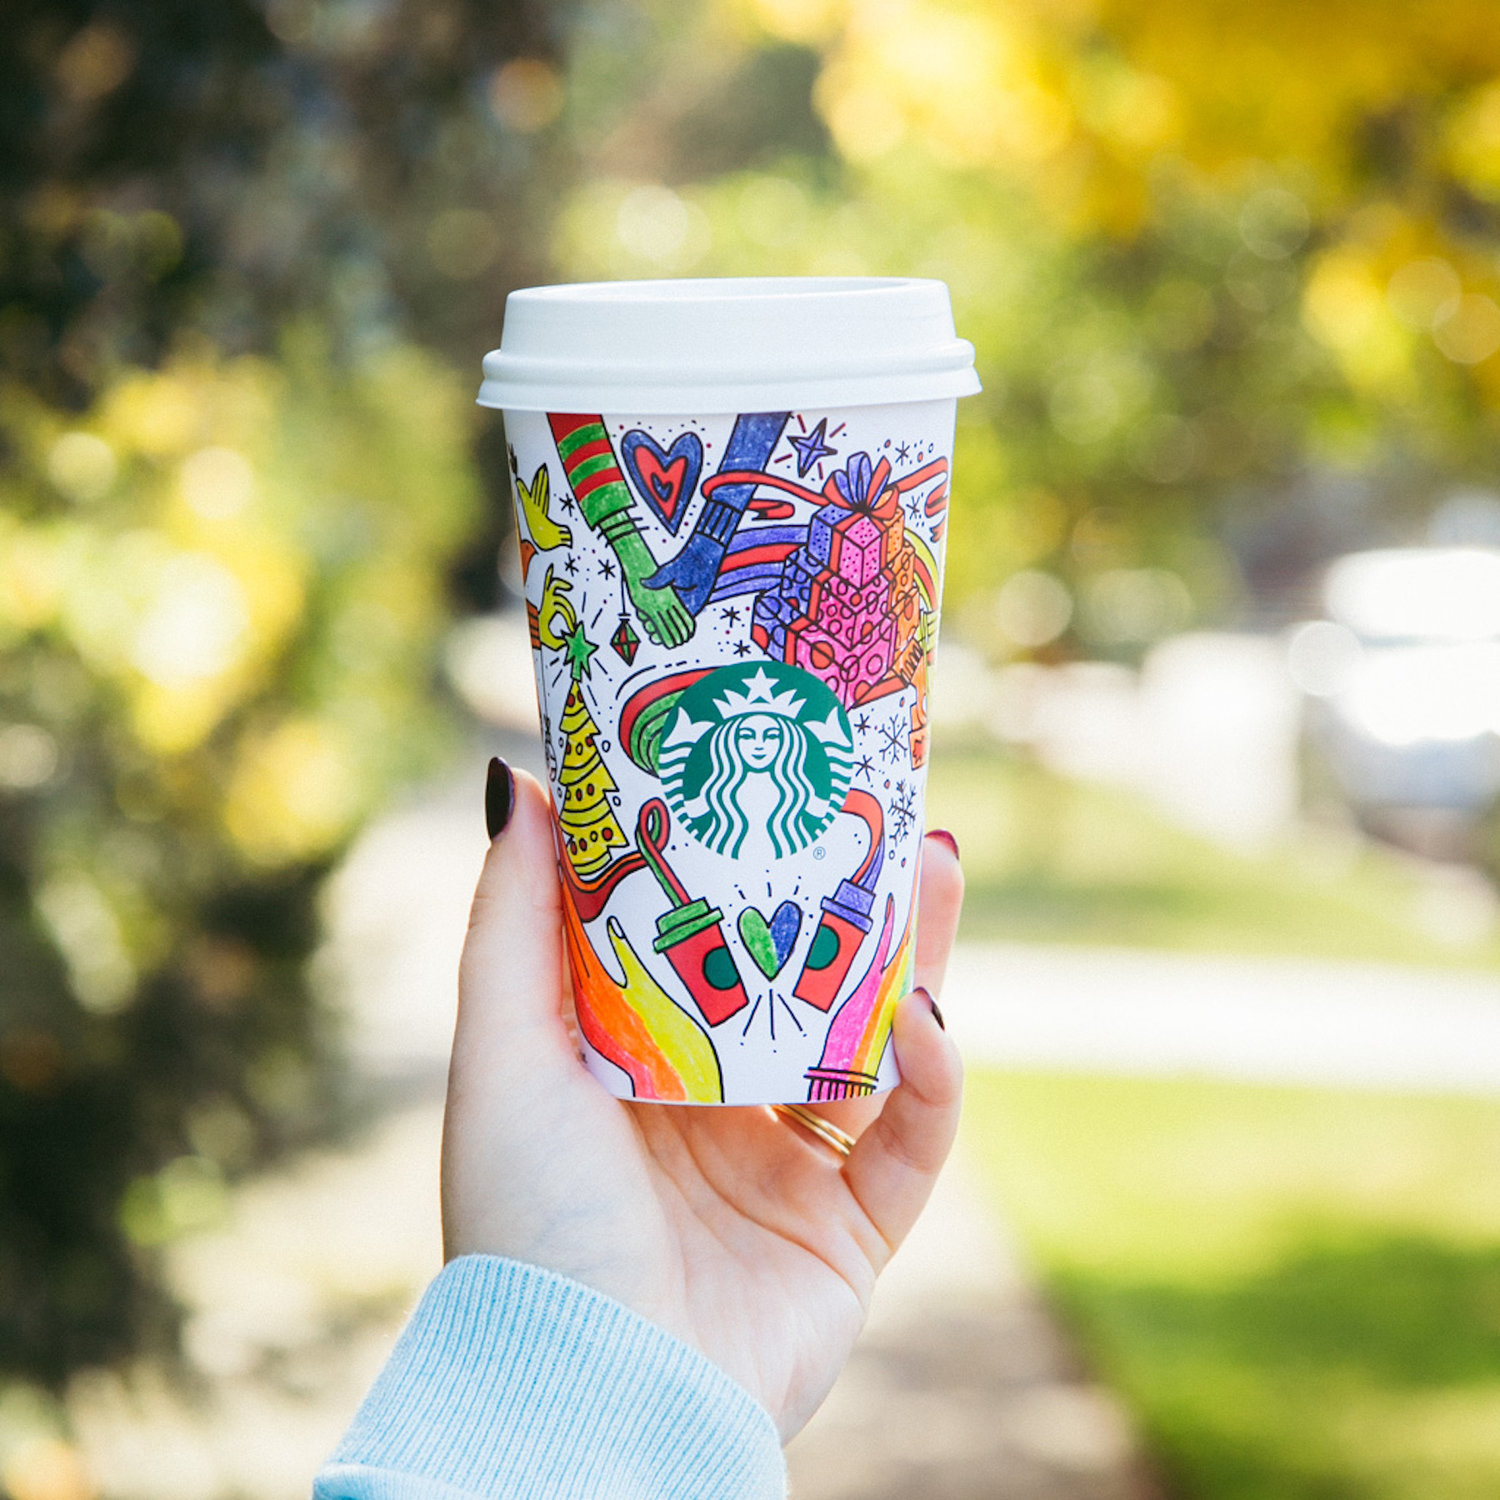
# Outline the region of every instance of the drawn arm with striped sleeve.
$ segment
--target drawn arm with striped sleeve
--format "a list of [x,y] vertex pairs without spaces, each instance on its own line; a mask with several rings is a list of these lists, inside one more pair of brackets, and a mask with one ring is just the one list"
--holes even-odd
[[548,414],[548,419],[557,450],[575,497],[588,525],[603,535],[620,564],[630,598],[648,637],[671,648],[683,644],[692,636],[696,622],[670,583],[650,584],[646,581],[657,573],[657,564],[631,513],[632,498],[620,470],[601,417],[596,415]]

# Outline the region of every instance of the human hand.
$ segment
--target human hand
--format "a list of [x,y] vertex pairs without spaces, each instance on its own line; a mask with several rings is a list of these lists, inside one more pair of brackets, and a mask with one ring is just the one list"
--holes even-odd
[[[903,1082],[886,1096],[819,1106],[819,1112],[859,1140],[846,1161],[765,1107],[688,1107],[616,1100],[586,1071],[579,1057],[566,966],[550,809],[541,785],[518,773],[510,823],[491,846],[478,887],[464,952],[443,1145],[442,1193],[445,1254],[494,1253],[550,1268],[613,1297],[701,1351],[745,1387],[773,1416],[785,1442],[803,1426],[829,1390],[863,1325],[875,1280],[924,1206],[956,1132],[962,1083],[958,1055],[920,990],[901,1001],[893,1032]],[[942,840],[924,842],[916,964],[917,984],[937,993],[956,927],[963,883],[956,856]]]

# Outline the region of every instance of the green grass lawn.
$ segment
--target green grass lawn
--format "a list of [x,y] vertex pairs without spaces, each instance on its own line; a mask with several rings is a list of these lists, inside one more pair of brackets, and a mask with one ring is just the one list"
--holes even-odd
[[942,747],[934,758],[928,793],[928,826],[953,828],[961,843],[968,887],[962,936],[1247,953],[1273,953],[1415,964],[1500,966],[1500,937],[1493,933],[1456,946],[1425,931],[1420,915],[1427,888],[1409,860],[1329,833],[1305,832],[1265,856],[1241,856],[1172,826],[1139,797],[1114,788],[1071,782],[997,751]]
[[1500,1495],[1500,1101],[1421,1098],[1212,1083],[982,1073],[971,1078],[964,1125],[969,1150],[1090,1362],[1128,1400],[1177,1492],[1194,1500],[1473,1500]]

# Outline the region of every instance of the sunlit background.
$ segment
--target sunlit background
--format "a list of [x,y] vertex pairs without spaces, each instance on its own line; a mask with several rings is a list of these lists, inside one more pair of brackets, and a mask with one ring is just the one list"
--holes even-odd
[[548,280],[734,274],[915,274],[947,280],[986,389],[961,405],[928,821],[961,837],[970,898],[945,1008],[972,1068],[961,1154],[834,1399],[790,1454],[803,1500],[910,1495],[1047,1500],[1461,1500],[1500,1492],[1500,71],[1500,28],[1484,0],[700,0],[551,5],[439,0],[11,0],[0,28],[0,1494],[7,1500],[292,1500],[341,1429],[439,1255],[434,1166],[455,957],[482,842],[484,759],[538,763],[525,628],[515,604],[502,426],[470,403],[509,288]]

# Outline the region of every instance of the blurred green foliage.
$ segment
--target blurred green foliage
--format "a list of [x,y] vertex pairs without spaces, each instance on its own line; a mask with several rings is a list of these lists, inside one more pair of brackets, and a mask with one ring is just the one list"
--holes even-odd
[[965,1131],[985,1178],[1096,1368],[1127,1397],[1173,1487],[1204,1500],[1417,1500],[1477,1500],[1500,1485],[1500,1198],[1492,1165],[1500,1142],[1500,1108],[1493,1100],[1425,1098],[1204,1082],[980,1073],[968,1080]]
[[506,285],[541,264],[533,243],[505,226],[522,202],[557,87],[543,22],[517,6],[120,3],[23,3],[0,28],[0,1373],[58,1388],[77,1368],[147,1349],[172,1354],[175,1313],[159,1281],[158,1250],[219,1212],[226,1181],[329,1128],[339,1113],[338,1037],[308,978],[322,875],[390,788],[432,766],[454,733],[437,679],[437,650],[455,604],[493,588],[496,530],[478,501],[470,381],[435,352],[491,333]]
[[119,380],[87,412],[63,414],[13,392],[0,427],[11,456],[0,493],[0,906],[4,959],[0,1071],[0,1208],[7,1314],[0,1324],[0,1363],[56,1381],[77,1364],[122,1352],[163,1314],[149,1308],[138,1255],[171,1237],[186,1185],[240,1171],[329,1122],[329,1043],[301,970],[317,935],[314,894],[325,867],[389,786],[431,764],[449,725],[434,701],[434,644],[448,613],[442,566],[471,531],[478,504],[465,444],[465,389],[418,353],[395,345],[335,368],[319,335],[288,334],[276,360],[185,355]]

